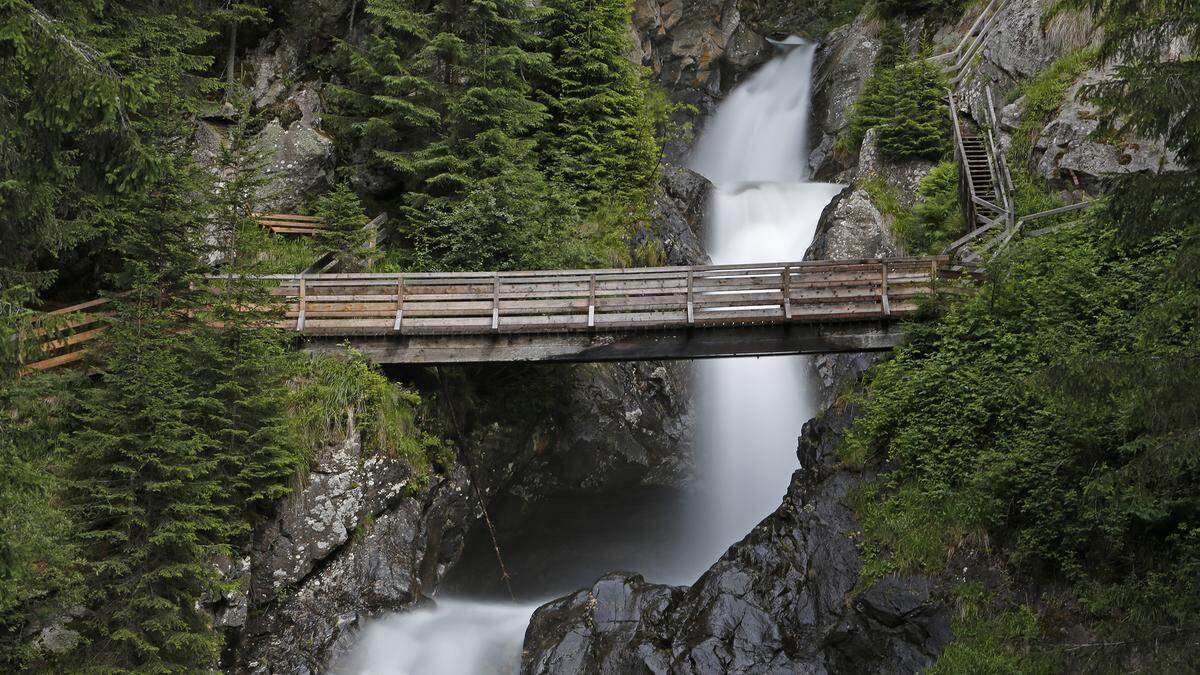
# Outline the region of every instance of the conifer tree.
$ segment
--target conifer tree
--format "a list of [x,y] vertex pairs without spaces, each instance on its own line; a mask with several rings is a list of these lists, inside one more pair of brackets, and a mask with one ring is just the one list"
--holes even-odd
[[218,471],[216,439],[194,423],[210,405],[206,394],[189,385],[186,342],[198,327],[189,286],[200,268],[203,214],[196,211],[195,196],[202,185],[189,179],[188,156],[175,157],[174,174],[155,183],[154,188],[117,214],[122,227],[118,243],[127,263],[122,275],[131,290],[112,299],[117,313],[99,345],[104,383],[84,393],[75,421],[76,431],[65,439],[63,452],[73,459],[72,513],[83,530],[79,533],[89,594],[88,611],[76,624],[85,641],[76,652],[77,665],[113,672],[207,670],[215,666],[220,644],[198,602],[215,581],[211,556],[223,551],[233,520]]
[[96,3],[85,0],[0,0],[0,149],[0,240],[8,244],[0,249],[0,285],[28,284],[39,290],[54,281],[57,272],[44,261],[111,232],[106,219],[122,198],[141,189],[165,170],[153,143],[191,105],[186,86],[198,84],[188,78],[207,65],[209,58],[192,53],[208,36],[194,16],[199,9],[180,2],[167,9],[157,3],[132,1]]
[[343,270],[349,266],[367,267],[378,254],[373,245],[375,233],[365,228],[368,220],[361,201],[346,183],[340,183],[333,191],[317,199],[314,208],[315,214],[322,219],[326,228],[313,235],[319,251],[331,254],[339,261]]
[[642,207],[657,170],[659,150],[655,135],[654,120],[647,109],[647,76],[624,56],[629,50],[628,24],[631,11],[627,0],[548,0],[542,28],[553,64],[547,85],[539,92],[553,118],[540,135],[541,150],[552,174],[571,185],[579,192],[581,205],[591,208],[603,203]]
[[214,208],[207,224],[215,229],[221,275],[202,286],[206,292],[195,298],[197,323],[184,339],[187,378],[203,396],[192,424],[212,438],[216,474],[224,486],[220,499],[238,516],[230,534],[245,535],[256,513],[286,493],[286,480],[295,472],[297,451],[282,446],[281,425],[286,396],[286,336],[276,329],[283,307],[270,292],[270,282],[254,278],[263,272],[262,232],[254,217],[256,196],[262,183],[263,158],[255,152],[249,129],[253,121],[248,100],[219,157],[220,183],[214,194]]
[[[541,267],[554,248],[526,249],[531,242],[545,242],[544,232],[553,231],[562,243],[573,219],[574,201],[547,182],[538,167],[533,134],[549,118],[544,106],[536,101],[530,80],[546,72],[550,64],[531,28],[539,10],[520,0],[439,1],[426,13],[417,12],[402,0],[370,0],[365,7],[378,33],[360,50],[349,50],[353,86],[331,92],[341,119],[337,122],[386,166],[403,178],[403,195],[397,218],[402,242],[409,246],[408,266],[420,269],[511,267],[517,258]],[[474,219],[475,241],[464,237],[449,245],[450,230],[467,217]],[[363,95],[369,86],[379,86],[369,97]],[[526,231],[514,234],[514,225]]]

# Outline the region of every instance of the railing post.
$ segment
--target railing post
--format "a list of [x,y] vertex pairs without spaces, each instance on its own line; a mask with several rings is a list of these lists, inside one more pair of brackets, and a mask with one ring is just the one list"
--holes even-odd
[[790,265],[786,265],[782,273],[782,282],[781,286],[782,296],[782,306],[785,319],[790,321],[792,318],[792,311],[790,299],[790,282],[791,270]]
[[596,277],[595,273],[590,274],[589,294],[588,317],[588,326],[590,330],[595,327],[595,313],[596,291]]
[[498,331],[499,325],[499,311],[500,289],[500,282],[499,273],[495,272],[493,278],[493,298],[492,319],[492,323],[491,327],[493,331]]
[[302,275],[299,280],[298,314],[296,328],[297,331],[303,331],[306,318],[306,284],[305,279]]
[[404,295],[405,291],[403,274],[398,275],[396,294],[397,292],[396,310],[393,330],[399,332],[401,328],[401,324],[403,316],[404,302]]
[[694,296],[693,289],[693,270],[689,268],[687,274],[687,295],[686,299],[687,317],[688,325],[694,325],[694,304],[693,300]]
[[881,305],[882,315],[886,317],[891,315],[890,301],[888,294],[888,267],[886,262],[881,262]]

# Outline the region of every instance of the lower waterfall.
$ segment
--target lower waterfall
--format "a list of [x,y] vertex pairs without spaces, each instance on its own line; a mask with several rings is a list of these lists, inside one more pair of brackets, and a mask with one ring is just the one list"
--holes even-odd
[[[707,360],[697,363],[696,396],[699,486],[680,513],[678,527],[688,534],[689,546],[629,546],[629,559],[620,563],[627,570],[671,570],[647,575],[650,581],[689,584],[729,547],[778,506],[796,467],[796,441],[804,422],[813,415],[805,356]],[[708,249],[714,263],[800,261],[811,242],[820,214],[841,186],[808,182],[807,131],[814,45],[793,38],[777,45],[778,55],[727,96],[696,145],[691,167],[715,184],[708,212]],[[383,617],[367,625],[354,652],[335,667],[338,672],[463,675],[517,672],[525,626],[540,602],[498,603],[460,597],[436,599],[436,607]],[[545,588],[543,601],[574,589]]]

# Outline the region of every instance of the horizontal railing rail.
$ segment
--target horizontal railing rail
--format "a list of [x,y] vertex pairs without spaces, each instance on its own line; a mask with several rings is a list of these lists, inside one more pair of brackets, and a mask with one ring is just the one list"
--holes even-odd
[[[791,323],[896,320],[917,310],[919,297],[959,290],[943,281],[975,274],[971,267],[951,263],[948,256],[835,261],[812,261],[643,268],[540,271],[361,273],[259,276],[279,305],[270,309],[279,312],[273,325],[312,336],[489,334],[494,333],[572,333]],[[104,331],[107,299],[56,310],[56,314],[76,315],[63,329],[43,334],[42,358],[26,366],[27,371],[44,370],[83,359],[91,342]],[[207,276],[214,294],[221,293],[220,281],[230,276]]]

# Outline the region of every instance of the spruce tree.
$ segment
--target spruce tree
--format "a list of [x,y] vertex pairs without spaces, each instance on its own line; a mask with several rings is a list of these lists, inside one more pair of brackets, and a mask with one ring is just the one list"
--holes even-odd
[[88,610],[76,625],[85,641],[75,655],[79,666],[115,672],[180,672],[212,669],[221,645],[198,602],[216,580],[211,556],[224,551],[233,521],[216,457],[217,439],[195,424],[209,405],[207,392],[198,391],[188,379],[188,342],[199,327],[190,286],[199,270],[204,213],[197,213],[195,195],[202,184],[189,178],[188,156],[174,157],[174,173],[116,215],[122,224],[118,244],[127,261],[121,278],[130,290],[112,298],[116,315],[96,350],[104,374],[102,384],[84,393],[75,421],[76,431],[65,438],[63,452],[73,458],[71,503],[74,517],[82,529],[78,535],[89,594]]
[[120,262],[96,253],[106,248],[110,214],[126,196],[145,188],[164,169],[152,144],[191,105],[187,88],[204,82],[194,77],[210,60],[193,52],[208,36],[195,17],[200,8],[179,4],[167,9],[159,3],[126,1],[98,3],[82,0],[0,0],[0,129],[0,240],[8,244],[0,249],[0,286],[27,284],[39,290],[53,282],[58,272],[45,262],[90,241],[92,264],[108,265]]
[[630,7],[626,0],[548,0],[542,28],[553,64],[547,85],[539,92],[553,119],[539,135],[541,149],[550,172],[579,191],[581,206],[590,207],[608,203],[636,209],[643,206],[657,170],[659,148],[655,137],[654,120],[648,110],[647,94],[648,80],[642,69],[628,61]]
[[314,206],[314,213],[323,220],[325,228],[314,235],[317,249],[322,253],[332,254],[346,272],[352,267],[368,267],[377,255],[374,245],[375,233],[364,228],[369,221],[359,198],[346,183],[340,183],[333,191],[317,199]]
[[[417,12],[402,0],[370,0],[365,7],[376,34],[359,50],[347,49],[352,85],[332,92],[340,128],[404,181],[397,221],[400,236],[392,242],[407,247],[405,264],[414,269],[505,268],[519,260],[533,266],[548,266],[561,247],[528,248],[548,238],[565,244],[574,215],[574,200],[546,181],[538,165],[534,134],[549,118],[544,106],[536,100],[530,80],[545,75],[550,63],[532,29],[539,10],[520,0],[437,1],[427,13]],[[447,238],[470,214],[478,237],[450,243]],[[539,206],[522,214],[527,205]]]

